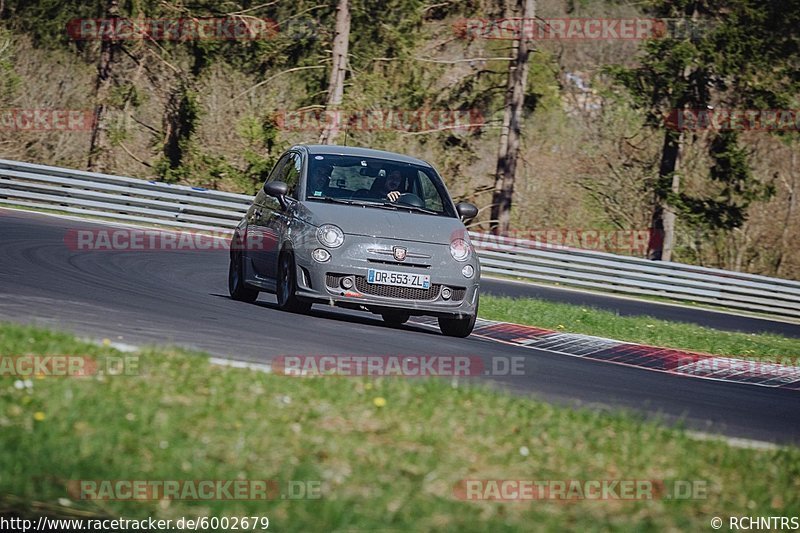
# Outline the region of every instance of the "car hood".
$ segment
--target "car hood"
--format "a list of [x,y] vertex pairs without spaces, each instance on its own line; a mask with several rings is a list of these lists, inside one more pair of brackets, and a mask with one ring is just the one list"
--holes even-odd
[[337,225],[345,234],[362,236],[387,238],[395,240],[404,240],[447,245],[455,238],[464,236],[466,232],[460,219],[399,210],[315,202],[303,202],[298,214],[301,219],[315,226],[328,223]]

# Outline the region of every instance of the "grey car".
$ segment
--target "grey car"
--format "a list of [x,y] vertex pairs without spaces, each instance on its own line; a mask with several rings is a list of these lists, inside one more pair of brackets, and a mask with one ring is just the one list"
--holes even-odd
[[296,145],[282,155],[236,229],[230,246],[229,291],[233,299],[254,303],[260,291],[275,293],[280,309],[304,314],[315,302],[379,313],[387,324],[395,326],[405,323],[411,316],[425,315],[437,317],[442,334],[464,338],[473,331],[479,303],[480,265],[463,222],[477,216],[477,208],[468,202],[454,205],[437,171],[425,161],[394,153],[363,148],[321,145]]

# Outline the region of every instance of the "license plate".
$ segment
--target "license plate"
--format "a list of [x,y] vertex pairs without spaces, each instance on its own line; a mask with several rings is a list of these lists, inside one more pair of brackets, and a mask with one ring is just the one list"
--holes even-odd
[[411,274],[373,269],[368,270],[367,282],[371,284],[375,284],[425,289],[430,288],[430,275]]

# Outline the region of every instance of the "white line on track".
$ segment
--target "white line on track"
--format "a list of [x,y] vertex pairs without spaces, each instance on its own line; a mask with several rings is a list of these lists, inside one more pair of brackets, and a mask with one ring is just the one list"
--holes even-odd
[[255,371],[263,372],[268,374],[272,372],[271,364],[267,363],[257,363],[213,357],[209,359],[209,363],[214,365],[231,367],[234,368],[244,368]]
[[731,447],[767,451],[777,450],[785,447],[770,442],[734,437],[727,437],[716,434],[712,434],[696,431],[686,430],[685,434],[689,437],[695,440],[706,441],[716,441],[723,442]]

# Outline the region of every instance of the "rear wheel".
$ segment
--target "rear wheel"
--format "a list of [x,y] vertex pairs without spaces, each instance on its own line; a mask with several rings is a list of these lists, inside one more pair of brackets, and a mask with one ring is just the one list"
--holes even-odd
[[290,252],[285,252],[280,255],[278,276],[277,293],[278,307],[285,311],[299,313],[307,313],[311,308],[312,304],[297,297],[296,292],[296,272],[294,258]]
[[229,293],[232,299],[249,303],[254,303],[257,299],[259,294],[259,290],[251,289],[245,285],[243,273],[243,260],[241,251],[232,251],[230,258],[228,280]]
[[401,325],[407,322],[410,318],[410,314],[405,312],[397,311],[389,311],[381,313],[383,320],[387,325],[396,327]]

